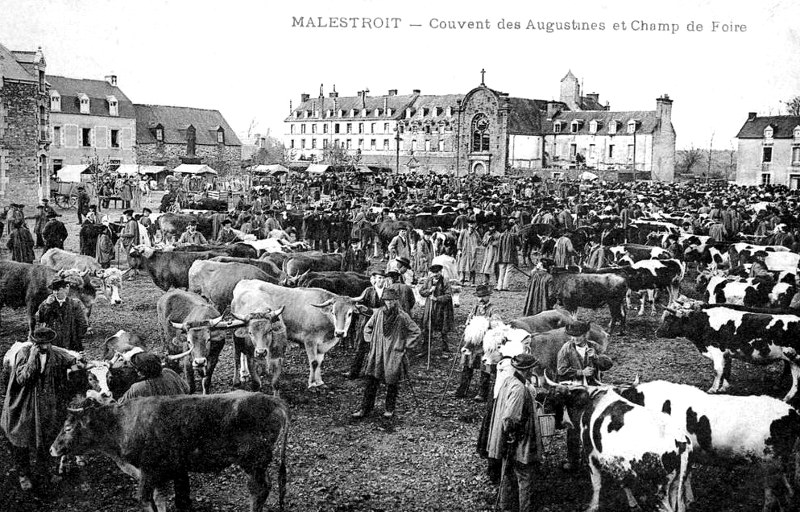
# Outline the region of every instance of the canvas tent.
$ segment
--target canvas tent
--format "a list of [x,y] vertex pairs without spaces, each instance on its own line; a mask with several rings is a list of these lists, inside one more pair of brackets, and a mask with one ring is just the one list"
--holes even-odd
[[330,166],[326,164],[311,164],[306,170],[307,173],[314,174],[322,174],[327,171]]
[[89,168],[89,164],[74,164],[64,166],[56,172],[58,179],[63,182],[73,182],[77,183],[81,182],[81,176],[84,172],[91,173],[88,169]]
[[116,170],[119,174],[127,175],[146,174],[157,174],[165,171],[165,166],[144,165],[128,164],[124,164],[119,166]]
[[205,175],[210,174],[216,175],[219,173],[207,165],[203,164],[182,164],[178,166],[172,171],[176,174]]
[[585,171],[580,174],[580,179],[583,180],[594,180],[598,179],[598,175],[588,171]]
[[289,169],[281,164],[263,164],[261,165],[255,165],[250,168],[251,172],[258,174],[265,174],[274,176],[279,174],[288,173]]

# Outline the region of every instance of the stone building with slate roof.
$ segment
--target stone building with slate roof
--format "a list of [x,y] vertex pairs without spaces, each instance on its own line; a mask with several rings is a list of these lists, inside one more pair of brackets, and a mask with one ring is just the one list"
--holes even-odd
[[736,182],[743,185],[776,184],[789,186],[793,190],[800,189],[800,116],[783,115],[779,116],[759,116],[754,112],[750,112],[747,119],[736,136],[738,140]]
[[134,104],[136,119],[136,151],[137,163],[141,165],[162,165],[171,170],[183,163],[208,165],[222,175],[234,171],[240,170],[242,158],[242,145],[236,134],[219,111],[186,107]]
[[599,94],[581,95],[577,79],[570,71],[561,82],[561,101],[515,98],[481,84],[465,94],[423,95],[417,89],[410,95],[398,95],[396,90],[390,90],[387,95],[369,96],[366,90],[353,97],[341,97],[334,91],[326,98],[322,93],[315,99],[304,93],[286,120],[285,146],[291,149],[295,159],[321,161],[325,158],[327,148],[338,145],[361,164],[408,171],[414,169],[434,172],[488,174],[500,175],[522,171],[547,175],[582,166],[615,172],[637,169],[641,177],[672,181],[674,173],[675,133],[671,121],[671,100],[666,96],[657,100],[656,111],[613,112],[599,102]]
[[41,198],[49,195],[49,166],[48,162],[49,134],[49,104],[45,74],[46,64],[41,48],[35,51],[11,51],[0,43],[0,204],[6,205],[11,201],[22,203],[30,209]]
[[87,164],[96,162],[113,166],[136,163],[135,144],[136,118],[133,104],[118,86],[116,75],[106,76],[104,80],[80,79],[49,75],[47,79],[50,85],[49,93],[51,117],[51,141],[50,156],[53,172],[65,165]]

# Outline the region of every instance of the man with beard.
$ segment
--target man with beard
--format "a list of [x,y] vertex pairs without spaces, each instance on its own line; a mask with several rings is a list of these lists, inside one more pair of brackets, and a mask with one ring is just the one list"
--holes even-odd
[[382,380],[387,386],[384,418],[393,418],[401,379],[404,369],[407,373],[405,352],[413,346],[420,335],[420,329],[411,318],[399,305],[399,296],[395,288],[386,288],[383,293],[384,306],[375,312],[364,327],[364,340],[371,345],[364,371],[366,382],[361,409],[351,416],[356,420],[368,415],[373,409],[379,385]]

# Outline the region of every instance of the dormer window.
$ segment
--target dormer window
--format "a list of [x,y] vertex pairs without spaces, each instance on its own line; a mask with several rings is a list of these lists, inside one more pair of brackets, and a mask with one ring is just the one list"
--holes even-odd
[[572,121],[570,125],[570,129],[571,133],[577,133],[580,129],[583,123],[583,121],[577,119]]
[[164,140],[164,133],[163,126],[159,124],[155,128],[155,137],[158,142],[163,142]]
[[453,108],[451,107],[447,107],[447,111],[446,115],[449,117],[451,117],[453,113]]
[[386,115],[387,117],[391,116],[393,112],[391,108],[387,108]]
[[82,93],[78,95],[80,111],[81,114],[90,114],[90,99],[86,94]]
[[304,112],[304,118],[309,118],[310,116],[310,111],[306,110]]
[[596,120],[591,120],[589,128],[589,132],[592,134],[596,134],[598,130],[599,126],[599,122]]
[[375,109],[373,113],[374,117],[380,117],[380,113],[381,113],[380,109]]
[[355,109],[351,109],[349,115],[349,117],[354,117],[356,116]]
[[558,121],[554,123],[553,128],[554,133],[561,133],[562,129],[562,123],[559,121]]
[[299,119],[300,113],[299,111],[295,111],[294,113],[294,117],[297,119],[298,117]]
[[793,128],[793,137],[795,140],[796,141],[800,141],[800,125],[797,126]]
[[366,117],[367,115],[367,109],[365,108],[364,107],[361,111],[361,117]]
[[423,107],[421,113],[421,117],[426,117],[428,114],[430,109]]
[[764,130],[764,138],[771,139],[773,138],[774,131],[772,126],[767,126]]
[[344,110],[339,110],[338,113],[338,117],[344,117]]
[[617,132],[619,121],[615,120],[612,120],[609,124],[608,129],[608,133],[613,135],[617,133]]
[[220,144],[224,144],[225,142],[225,135],[223,127],[219,127],[216,132],[217,143]]
[[119,115],[118,108],[118,103],[117,99],[113,96],[107,96],[108,105],[109,111],[109,115],[112,116],[117,116]]
[[630,134],[636,133],[635,132],[638,124],[636,120],[630,120],[627,124],[627,133]]
[[406,109],[406,118],[410,118],[412,115],[412,109],[408,108],[410,109]]
[[58,92],[53,90],[50,94],[51,107],[51,111],[56,112],[61,112],[61,98]]

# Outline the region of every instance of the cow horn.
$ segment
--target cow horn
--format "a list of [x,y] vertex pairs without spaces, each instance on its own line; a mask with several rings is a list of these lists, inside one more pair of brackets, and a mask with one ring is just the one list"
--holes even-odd
[[209,323],[209,327],[214,327],[222,321],[223,317],[223,315],[218,316],[220,317],[213,318],[208,321]]
[[234,319],[232,320],[220,323],[215,326],[216,328],[221,329],[237,328],[247,324],[249,320],[249,314],[247,319],[238,318],[234,314]]
[[282,306],[272,312],[271,321],[276,321],[283,312],[285,308],[285,305]]
[[367,291],[367,289],[365,289],[362,293],[362,294],[357,297],[353,298],[352,297],[352,302],[356,303],[360,303],[361,302],[365,299]]
[[333,304],[335,298],[331,298],[327,300],[320,304],[309,304],[312,306],[318,308],[324,308]]
[[636,373],[634,380],[632,385],[635,387],[640,385],[640,377],[639,373]]
[[186,330],[186,323],[183,323],[170,321],[171,325],[175,328],[184,331]]
[[554,382],[548,377],[548,373],[546,368],[543,373],[545,382],[549,387],[554,387],[558,386],[558,383]]
[[181,353],[167,356],[168,360],[173,361],[181,359],[191,353],[194,347],[192,342],[188,341],[189,348],[185,351]]
[[68,407],[67,410],[68,412],[76,414],[80,414],[84,412],[84,407],[76,408],[72,408]]
[[84,277],[89,273],[89,269],[88,268],[81,272],[79,270],[78,274],[79,276]]

